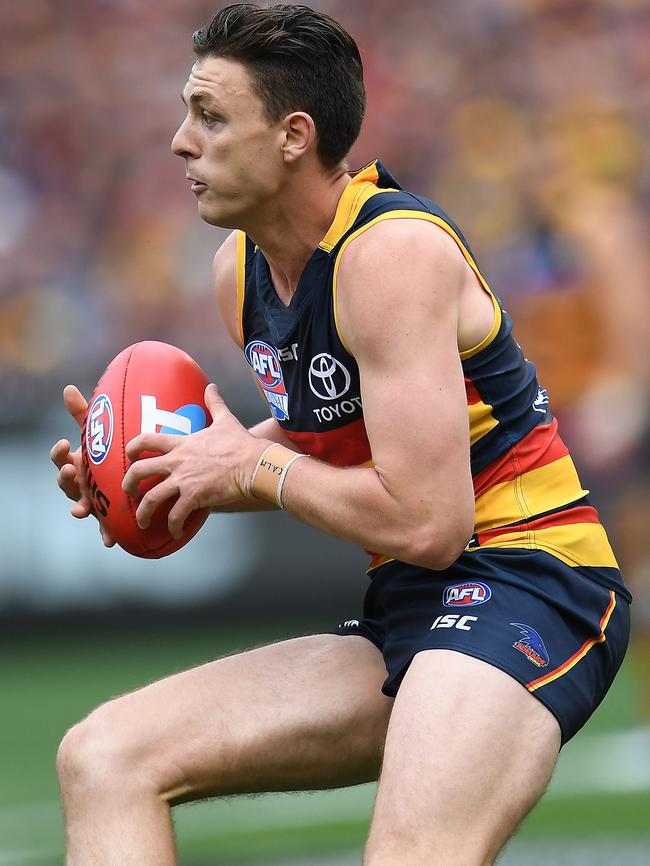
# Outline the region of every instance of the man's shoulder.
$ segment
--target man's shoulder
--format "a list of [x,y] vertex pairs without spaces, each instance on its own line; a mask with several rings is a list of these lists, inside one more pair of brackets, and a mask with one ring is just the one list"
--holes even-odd
[[[421,228],[421,223],[436,226],[448,234],[473,257],[470,247],[461,229],[448,213],[435,201],[424,195],[414,193],[400,188],[401,189],[379,189],[376,194],[366,201],[346,237],[342,238],[342,247],[350,236],[357,236],[380,223],[390,223],[396,220],[411,220],[415,235]],[[436,234],[431,231],[430,236]]]
[[402,260],[402,265],[407,271],[423,260],[438,263],[459,260],[458,240],[445,224],[429,219],[426,212],[411,210],[391,210],[383,213],[382,217],[362,224],[346,238],[338,251],[344,271],[379,263],[387,264],[398,255]]
[[243,233],[236,230],[231,232],[215,253],[213,260],[213,282],[219,308],[225,325],[235,343],[241,345],[237,283],[237,266],[239,251],[242,243]]
[[239,237],[242,233],[238,230],[233,230],[226,238],[216,251],[213,260],[213,271],[216,277],[225,278],[234,271],[236,263],[238,243],[241,242]]

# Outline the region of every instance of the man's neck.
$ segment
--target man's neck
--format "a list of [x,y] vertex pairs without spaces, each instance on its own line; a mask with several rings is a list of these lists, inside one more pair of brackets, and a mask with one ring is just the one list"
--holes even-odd
[[299,178],[285,190],[273,207],[245,231],[261,250],[269,264],[275,289],[281,301],[287,306],[295,292],[301,275],[307,263],[326,234],[334,218],[340,198],[351,178],[343,167],[338,173],[325,176],[321,174],[314,178]]

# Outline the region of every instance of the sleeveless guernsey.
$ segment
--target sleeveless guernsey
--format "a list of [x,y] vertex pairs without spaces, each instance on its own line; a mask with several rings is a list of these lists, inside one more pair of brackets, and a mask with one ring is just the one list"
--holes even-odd
[[[269,266],[261,251],[240,231],[237,240],[237,290],[240,331],[245,353],[276,420],[297,449],[337,467],[372,464],[372,456],[364,425],[358,366],[338,333],[336,308],[337,274],[342,253],[352,240],[382,220],[412,218],[432,222],[452,237],[495,307],[491,331],[475,348],[460,353],[465,380],[470,432],[470,454],[476,506],[474,534],[467,548],[469,552],[490,548],[520,548],[544,550],[571,566],[594,569],[593,578],[626,594],[615,559],[595,508],[590,505],[566,446],[560,438],[547,393],[537,380],[535,366],[525,358],[512,333],[512,321],[487,284],[460,230],[434,202],[403,190],[378,160],[355,173],[340,199],[332,225],[308,262],[288,307],[279,300],[272,283]],[[390,559],[374,553],[371,569]]]

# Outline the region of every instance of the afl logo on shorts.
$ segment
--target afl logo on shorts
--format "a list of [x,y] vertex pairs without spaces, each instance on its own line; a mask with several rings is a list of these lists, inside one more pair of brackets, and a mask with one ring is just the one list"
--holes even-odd
[[446,587],[443,594],[443,605],[448,607],[471,606],[481,604],[488,601],[491,597],[492,593],[490,587],[486,584],[479,582],[467,582]]
[[282,370],[278,353],[276,349],[262,341],[251,341],[246,347],[245,352],[246,359],[254,371],[266,396],[274,416],[278,420],[283,421],[289,419],[288,406],[288,396],[284,383]]
[[112,440],[113,430],[113,411],[110,399],[106,394],[100,394],[93,401],[88,411],[86,427],[86,443],[88,456],[93,464],[98,465],[102,463],[108,454]]

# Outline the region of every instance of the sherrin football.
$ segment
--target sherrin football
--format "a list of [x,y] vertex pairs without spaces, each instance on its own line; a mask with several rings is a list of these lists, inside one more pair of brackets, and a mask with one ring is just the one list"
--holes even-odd
[[[121,485],[130,463],[125,454],[126,444],[141,433],[159,432],[177,435],[195,433],[211,422],[203,399],[208,380],[200,367],[188,354],[169,344],[146,340],[126,348],[111,362],[100,379],[90,400],[82,433],[81,452],[96,515],[116,542],[128,553],[142,558],[162,558],[183,547],[198,531],[208,517],[209,509],[195,510],[186,521],[181,539],[173,539],[167,528],[168,514],[176,499],[171,498],[157,509],[148,528],[144,531],[137,526],[136,511],[139,503],[124,493]],[[161,479],[151,477],[139,485],[143,495]],[[157,456],[146,452],[143,457]]]

